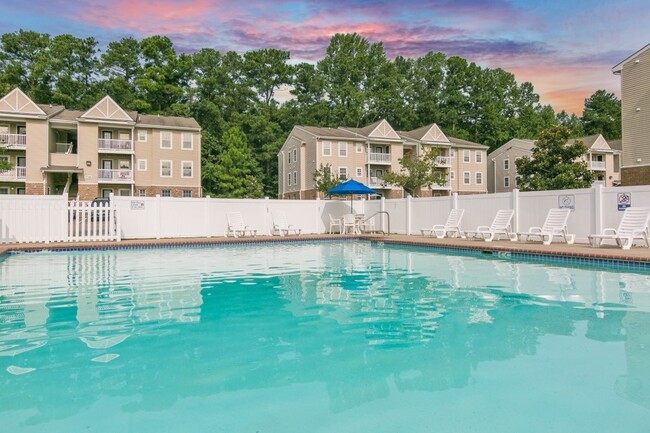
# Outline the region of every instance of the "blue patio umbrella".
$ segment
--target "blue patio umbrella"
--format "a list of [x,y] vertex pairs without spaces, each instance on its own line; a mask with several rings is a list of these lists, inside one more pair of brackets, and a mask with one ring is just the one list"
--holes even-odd
[[350,179],[334,187],[327,191],[327,195],[350,195],[351,199],[351,210],[352,208],[352,203],[353,195],[357,194],[361,195],[366,194],[377,194],[376,191],[357,181],[353,179]]

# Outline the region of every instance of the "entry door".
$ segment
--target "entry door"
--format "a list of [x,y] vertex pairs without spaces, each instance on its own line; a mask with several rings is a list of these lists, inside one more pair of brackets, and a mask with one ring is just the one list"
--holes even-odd
[[16,165],[19,167],[26,167],[26,157],[24,157],[20,156],[16,158]]
[[102,160],[102,169],[107,170],[112,170],[113,166],[113,161],[111,160]]
[[112,131],[102,131],[102,138],[105,139],[111,139],[113,138]]

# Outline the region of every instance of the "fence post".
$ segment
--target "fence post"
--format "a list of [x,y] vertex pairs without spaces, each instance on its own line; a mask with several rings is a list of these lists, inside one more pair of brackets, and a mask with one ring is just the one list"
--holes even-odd
[[452,198],[451,196],[452,202],[452,209],[457,209],[458,205],[458,194],[459,193],[456,192],[452,193]]
[[[384,222],[386,215],[382,213],[380,219],[380,229],[383,231],[381,232],[385,232],[384,227]],[[380,199],[380,211],[385,212],[385,198],[383,195]]]
[[593,207],[592,211],[594,216],[594,230],[591,230],[590,233],[602,233],[603,223],[603,207],[602,205],[603,185],[599,184],[592,187],[593,193]]
[[317,205],[316,207],[317,211],[315,217],[315,232],[313,233],[320,234],[320,225],[319,220],[321,219],[322,213],[322,205],[319,194],[318,196],[317,194],[316,201]]
[[515,234],[519,229],[519,217],[520,213],[519,204],[519,189],[515,188],[512,191],[512,209],[514,210],[513,225],[512,230]]
[[264,204],[265,210],[264,214],[265,234],[269,236],[271,236],[271,230],[269,222],[270,206],[270,201],[268,196],[267,196],[265,197],[264,198]]
[[155,207],[155,220],[154,231],[156,239],[160,239],[161,236],[160,231],[161,227],[160,220],[160,216],[161,198],[160,194],[156,194]]
[[407,235],[411,235],[411,221],[412,211],[411,207],[412,203],[412,198],[410,194],[407,194],[406,201],[406,233]]

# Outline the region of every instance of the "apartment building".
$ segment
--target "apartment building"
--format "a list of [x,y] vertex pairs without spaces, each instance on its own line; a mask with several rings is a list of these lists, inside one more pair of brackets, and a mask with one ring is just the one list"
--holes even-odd
[[[517,172],[515,161],[524,156],[532,157],[532,152],[535,145],[534,140],[518,139],[513,139],[491,152],[488,156],[488,189],[489,193],[500,192],[509,192],[518,187],[517,182]],[[587,151],[581,160],[586,161],[590,170],[594,173],[594,181],[609,187],[620,185],[620,150],[611,147],[601,134],[597,134],[570,140],[567,144],[580,141],[587,147]]]
[[127,196],[148,196],[197,197],[201,195],[200,149],[201,145],[201,129],[194,119],[177,117],[146,115],[124,110],[108,96],[86,111],[67,110],[63,106],[36,104],[17,87],[0,99],[0,157],[11,163],[13,168],[0,173],[0,193],[41,195],[62,194],[83,200],[111,194]]
[[317,191],[313,175],[322,166],[330,165],[335,174],[344,179],[353,178],[369,186],[386,198],[400,198],[405,195],[402,189],[383,180],[383,175],[392,170],[400,170],[399,160],[403,157],[419,157],[426,149],[437,148],[439,153],[436,162],[436,169],[441,171],[448,181],[443,185],[434,185],[420,192],[421,196],[449,195],[454,192],[461,194],[486,193],[486,152],[489,147],[446,136],[435,123],[412,131],[395,131],[385,119],[362,128],[341,127],[337,128],[325,128],[310,126],[294,126],[278,154],[279,174],[278,197],[285,199],[313,199],[324,196]]
[[621,97],[622,139],[621,184],[626,186],[650,184],[650,43],[612,68],[613,73],[621,76]]

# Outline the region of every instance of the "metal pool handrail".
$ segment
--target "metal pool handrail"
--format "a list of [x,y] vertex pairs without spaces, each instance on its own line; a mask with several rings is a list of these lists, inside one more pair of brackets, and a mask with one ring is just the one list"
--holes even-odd
[[387,232],[386,232],[382,230],[380,231],[382,234],[389,235],[390,233],[390,216],[388,212],[386,211],[377,211],[363,221],[364,223],[379,214],[385,214],[387,217]]

